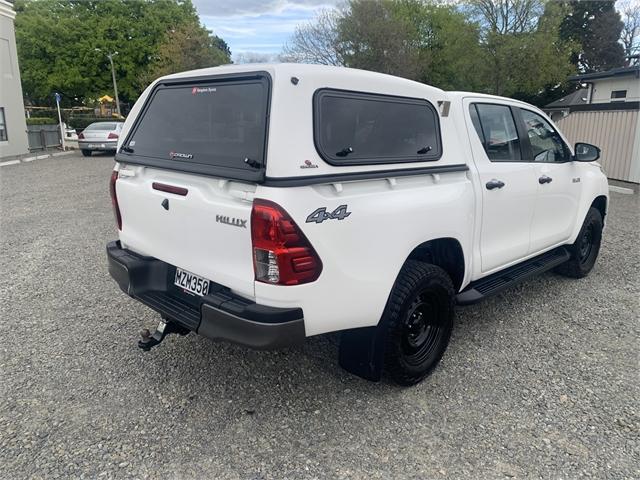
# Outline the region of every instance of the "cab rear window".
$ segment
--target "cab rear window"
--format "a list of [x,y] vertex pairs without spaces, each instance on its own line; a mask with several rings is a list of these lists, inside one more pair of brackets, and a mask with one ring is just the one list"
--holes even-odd
[[441,146],[438,115],[434,107],[427,100],[365,93],[325,89],[316,92],[314,105],[315,141],[319,153],[329,163],[335,165],[348,165],[435,161],[441,157]]
[[262,76],[254,79],[201,81],[196,83],[162,84],[153,91],[131,133],[125,141],[123,150],[131,159],[124,160],[133,163],[143,163],[173,169],[215,174],[235,178],[244,178],[243,172],[260,172],[264,164],[269,90],[269,81]]

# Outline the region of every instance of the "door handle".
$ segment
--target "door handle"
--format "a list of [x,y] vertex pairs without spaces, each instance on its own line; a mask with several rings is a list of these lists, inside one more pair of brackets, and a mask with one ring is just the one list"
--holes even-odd
[[496,188],[500,189],[501,188],[505,186],[505,183],[501,181],[496,179],[493,179],[486,183],[486,187],[488,190],[492,190]]
[[539,183],[542,184],[548,183],[552,182],[552,178],[548,176],[544,175],[542,175],[539,179]]

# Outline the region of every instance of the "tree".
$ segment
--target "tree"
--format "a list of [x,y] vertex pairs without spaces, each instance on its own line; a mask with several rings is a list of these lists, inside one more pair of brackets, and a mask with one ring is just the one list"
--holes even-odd
[[563,6],[555,2],[544,3],[540,0],[471,0],[470,5],[471,12],[481,26],[482,45],[487,54],[488,66],[486,73],[490,93],[525,99],[535,98],[546,86],[564,83],[572,70],[570,60],[572,44],[559,39],[560,22],[563,17]]
[[373,1],[353,0],[338,10],[324,10],[310,23],[298,27],[287,45],[281,58],[288,61],[350,66],[402,76],[445,88],[482,87],[478,70],[482,68],[482,54],[478,42],[478,28],[453,6],[447,6],[416,0],[381,0]]
[[543,0],[470,0],[468,3],[472,12],[487,31],[503,35],[510,34],[519,34],[525,32],[530,32],[536,30],[537,19],[542,14],[544,7]]
[[344,61],[337,47],[337,24],[340,17],[340,12],[329,9],[322,9],[311,22],[296,27],[294,34],[284,48],[282,58],[287,61],[305,63],[340,66],[344,65]]
[[615,0],[603,1],[572,0],[567,2],[569,11],[563,20],[560,31],[561,38],[575,42],[579,47],[579,51],[573,55],[572,60],[581,72],[588,73],[607,70],[624,65],[624,48],[619,42],[623,26],[620,15],[615,8]]
[[204,37],[196,11],[190,0],[156,0],[138,1],[116,0],[87,0],[71,2],[67,0],[41,0],[37,1],[17,0],[15,5],[16,13],[16,36],[23,88],[26,97],[32,102],[40,104],[51,104],[53,91],[62,92],[64,105],[74,105],[112,92],[111,72],[106,53],[118,52],[114,59],[120,99],[124,102],[134,102],[146,84],[149,69],[160,54],[159,50],[166,41],[168,32],[188,29],[201,31],[197,38],[207,43],[207,48],[219,51],[227,45],[216,37]]
[[418,50],[419,74],[416,80],[445,89],[483,91],[487,89],[486,80],[486,56],[480,43],[480,27],[464,13],[452,5],[437,4],[432,2],[405,1],[395,3],[398,15],[409,20],[412,42]]
[[400,4],[391,0],[351,0],[348,8],[337,21],[337,32],[338,50],[346,65],[352,67],[400,76],[416,80],[420,74],[419,56],[422,38],[410,20],[396,7]]
[[159,46],[156,54],[145,76],[145,83],[149,83],[159,77],[168,74],[202,68],[215,66],[229,62],[229,57],[227,53],[218,47],[221,40],[217,37],[211,36],[211,32],[194,23],[187,23],[167,32],[164,40]]
[[288,49],[291,59],[322,63],[337,64],[401,76],[433,85],[445,89],[470,90],[530,99],[534,99],[548,86],[561,85],[574,70],[570,61],[573,43],[559,39],[560,23],[564,17],[566,7],[561,4],[539,0],[470,0],[464,5],[451,2],[420,0],[350,0],[341,9],[322,21],[299,28]]
[[629,58],[633,55],[637,55],[640,51],[639,38],[640,40],[640,3],[627,0],[621,7],[622,15],[624,24],[621,35],[621,41],[624,47],[625,57]]

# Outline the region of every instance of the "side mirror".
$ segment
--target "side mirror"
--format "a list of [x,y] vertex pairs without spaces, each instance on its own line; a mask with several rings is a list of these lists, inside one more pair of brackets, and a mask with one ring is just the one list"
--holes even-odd
[[599,148],[593,145],[586,143],[579,143],[581,142],[575,144],[575,153],[574,160],[582,162],[590,162],[598,160],[601,152]]

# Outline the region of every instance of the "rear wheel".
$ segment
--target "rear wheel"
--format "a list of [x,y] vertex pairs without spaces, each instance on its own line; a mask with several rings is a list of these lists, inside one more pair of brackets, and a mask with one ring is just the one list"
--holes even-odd
[[387,323],[387,329],[385,343],[385,368],[394,381],[401,385],[408,386],[416,384],[426,377],[439,362],[448,344],[453,326],[454,312],[454,289],[450,278],[444,270],[437,266],[409,260],[404,265],[393,289],[383,321]]
[[80,151],[84,157],[88,157],[91,156],[92,153],[91,150],[86,150],[84,149]]
[[572,278],[582,278],[588,275],[595,264],[599,251],[601,243],[603,223],[602,216],[598,209],[591,207],[588,212],[582,227],[575,242],[571,245],[567,247],[571,256],[569,260],[555,269],[556,272]]

